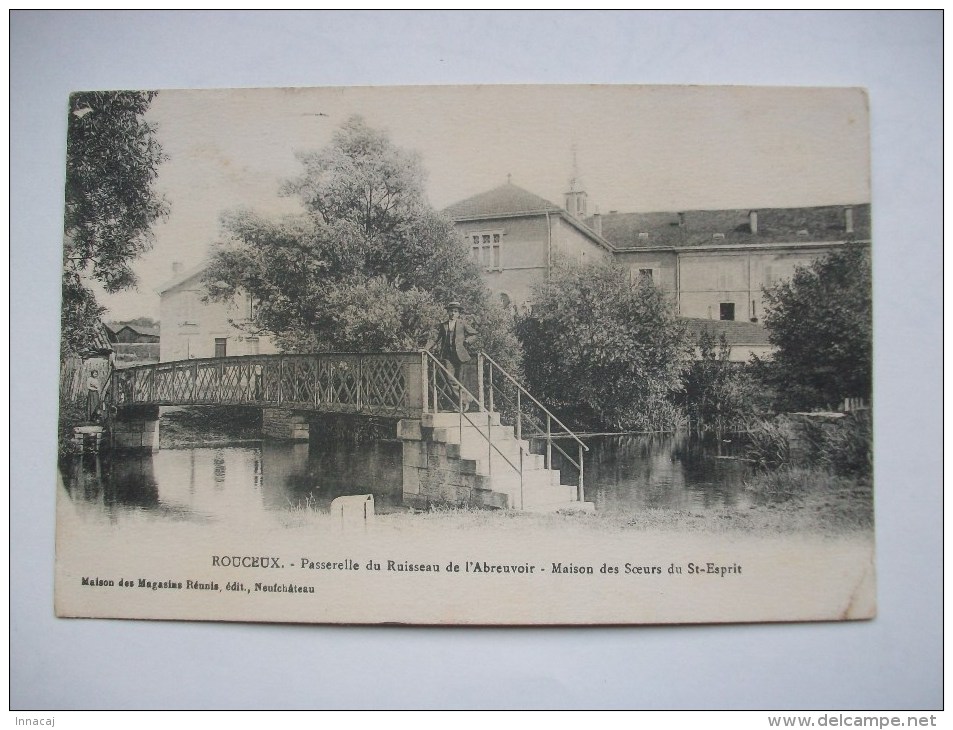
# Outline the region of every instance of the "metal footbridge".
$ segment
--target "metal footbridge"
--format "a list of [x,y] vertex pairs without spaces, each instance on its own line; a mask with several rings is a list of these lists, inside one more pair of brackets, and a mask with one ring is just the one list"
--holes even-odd
[[536,439],[544,445],[544,468],[552,468],[554,450],[561,456],[561,467],[572,466],[579,472],[578,501],[583,501],[584,455],[586,444],[486,353],[479,353],[458,380],[428,350],[401,352],[291,354],[239,356],[173,361],[114,370],[105,398],[115,410],[138,406],[181,406],[224,405],[290,409],[297,412],[338,413],[420,420],[436,414],[456,413],[460,431],[471,428],[477,433],[484,433],[490,464],[497,460],[495,451],[522,480],[524,458],[504,454],[494,442],[492,423],[511,427],[516,440],[529,456],[529,439]]

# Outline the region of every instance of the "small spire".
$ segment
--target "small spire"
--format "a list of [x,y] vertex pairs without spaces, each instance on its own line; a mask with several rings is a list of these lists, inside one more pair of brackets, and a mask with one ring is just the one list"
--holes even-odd
[[565,209],[573,216],[578,219],[582,219],[587,217],[587,194],[578,171],[577,148],[575,140],[573,140],[571,145],[572,159],[572,170],[569,182],[569,189],[565,195]]
[[572,168],[570,180],[570,192],[577,192],[578,175],[577,152],[577,146],[574,140],[571,145],[572,159]]
[[507,183],[508,185],[512,183],[511,182],[512,175],[508,173],[506,177],[507,177]]

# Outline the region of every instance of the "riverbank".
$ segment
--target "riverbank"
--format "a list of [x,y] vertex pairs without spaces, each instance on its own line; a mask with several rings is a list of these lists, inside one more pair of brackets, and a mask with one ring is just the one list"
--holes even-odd
[[[833,477],[828,488],[818,487],[823,481],[815,474],[808,487],[801,493],[781,499],[758,498],[764,502],[742,506],[712,506],[701,509],[644,508],[637,511],[607,510],[594,513],[572,512],[540,513],[460,507],[435,507],[428,511],[407,509],[394,513],[377,515],[374,521],[380,525],[399,530],[435,529],[465,532],[500,529],[508,532],[535,531],[598,533],[630,533],[655,532],[691,534],[808,535],[835,537],[847,535],[872,536],[874,527],[872,490],[869,485],[857,484]],[[290,527],[318,526],[331,518],[326,512],[305,506],[281,514],[278,518],[283,525]]]

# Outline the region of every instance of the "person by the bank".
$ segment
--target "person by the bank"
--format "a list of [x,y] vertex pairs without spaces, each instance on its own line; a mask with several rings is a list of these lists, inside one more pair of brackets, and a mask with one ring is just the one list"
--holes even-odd
[[461,316],[461,306],[459,302],[451,301],[446,305],[447,317],[439,326],[429,339],[426,348],[434,354],[455,379],[466,386],[463,379],[464,373],[464,365],[472,360],[468,347],[476,340],[477,333]]
[[86,415],[88,422],[94,422],[98,420],[101,399],[99,379],[97,369],[91,369],[87,383]]

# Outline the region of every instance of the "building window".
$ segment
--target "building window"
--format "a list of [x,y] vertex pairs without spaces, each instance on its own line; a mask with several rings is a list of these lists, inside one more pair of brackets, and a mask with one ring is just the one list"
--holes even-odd
[[644,282],[654,283],[655,275],[655,268],[638,268],[632,267],[630,270],[630,281],[634,284],[638,284]]
[[501,247],[502,231],[487,231],[468,234],[468,238],[471,246],[471,253],[473,260],[485,269],[501,270]]
[[247,354],[252,355],[259,355],[259,337],[246,337],[247,349]]
[[194,325],[197,321],[197,315],[200,309],[200,293],[192,290],[188,290],[183,292],[180,299],[179,310],[181,318],[180,325]]
[[215,338],[215,346],[214,357],[219,358],[226,356],[226,348],[227,338]]
[[731,321],[735,320],[735,303],[724,303],[724,302],[720,304],[720,320],[727,320]]
[[247,307],[248,319],[253,320],[257,314],[258,306],[257,300],[253,296],[249,294],[247,297]]

